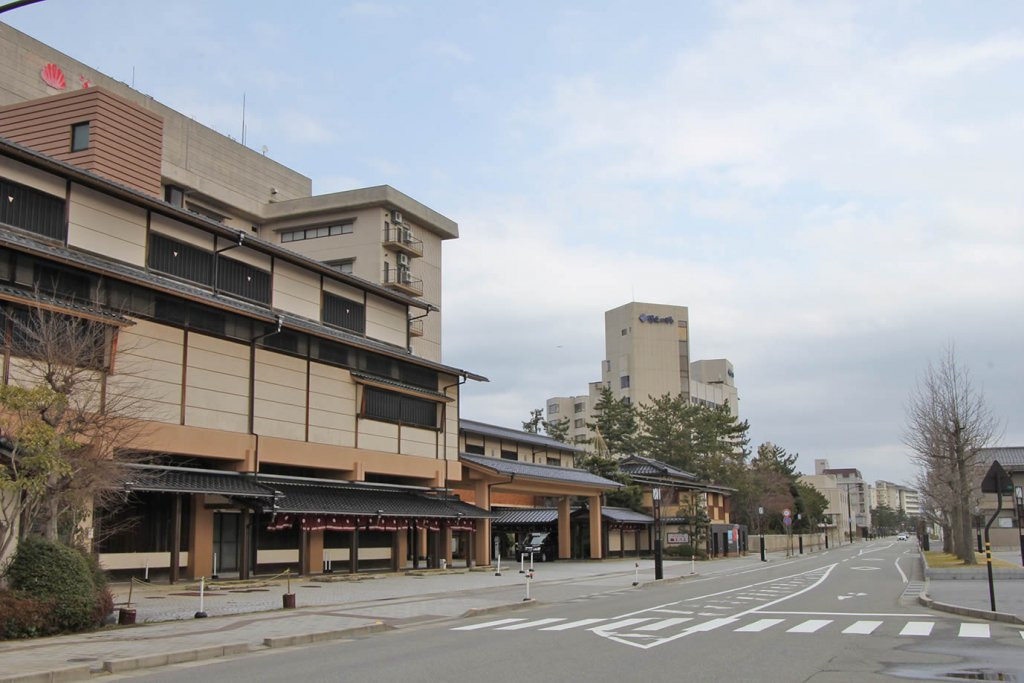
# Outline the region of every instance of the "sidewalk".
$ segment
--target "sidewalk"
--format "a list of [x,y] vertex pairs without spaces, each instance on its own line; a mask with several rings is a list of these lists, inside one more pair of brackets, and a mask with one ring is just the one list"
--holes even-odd
[[[422,571],[404,574],[333,576],[291,581],[291,590],[296,596],[297,609],[281,609],[287,581],[279,580],[213,589],[204,596],[204,610],[210,618],[194,619],[199,607],[198,586],[191,582],[170,586],[166,584],[135,585],[132,590],[132,607],[136,608],[139,626],[109,627],[96,632],[37,639],[0,642],[0,682],[87,680],[93,673],[126,671],[317,641],[344,638],[469,614],[528,607],[534,603],[524,603],[526,578],[516,566],[502,566],[502,576],[495,576],[494,567],[475,570]],[[563,561],[536,565],[530,595],[538,601],[578,597],[631,588],[636,579],[643,583],[654,580],[653,561],[626,559],[595,562]],[[754,555],[697,563],[698,570],[720,572],[758,562]],[[664,579],[682,579],[690,575],[690,562],[664,561]],[[112,585],[117,608],[127,599],[128,583]]]
[[1015,565],[1017,570],[1001,570],[994,579],[993,584],[997,611],[992,612],[986,568],[982,565],[975,573],[977,578],[941,579],[929,578],[921,602],[930,607],[967,616],[1024,624],[1024,569],[1021,565],[1020,552],[993,552],[993,557]]

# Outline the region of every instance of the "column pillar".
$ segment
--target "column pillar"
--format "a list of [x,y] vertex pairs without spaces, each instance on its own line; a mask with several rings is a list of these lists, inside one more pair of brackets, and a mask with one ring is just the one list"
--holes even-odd
[[445,565],[450,568],[452,565],[452,547],[453,533],[449,523],[442,523],[440,535],[441,551],[441,556],[445,561]]
[[[417,528],[415,542],[417,557],[427,558],[429,554],[428,541],[428,529],[420,527],[422,528]],[[425,567],[430,569],[430,558],[425,561]]]
[[209,577],[213,570],[213,511],[205,508],[205,494],[193,494],[191,498],[191,516],[189,528],[189,555],[187,569],[187,578],[194,580],[204,576]]
[[601,559],[603,555],[602,548],[602,535],[601,496],[588,496],[589,509],[590,543],[590,559]]
[[402,571],[405,567],[406,560],[408,552],[408,529],[404,528],[394,533],[392,553],[392,569],[397,572]]
[[349,563],[349,572],[353,574],[357,573],[358,569],[359,541],[359,530],[355,528],[350,534]]
[[[478,566],[489,566],[491,562],[491,522],[490,518],[478,519],[476,532],[474,534],[474,558]],[[475,505],[485,510],[490,510],[490,491],[485,481],[475,481],[474,486],[474,497]]]
[[558,502],[558,559],[571,559],[572,555],[571,544],[571,532],[570,517],[571,511],[570,504],[570,500],[568,496],[562,496]]
[[171,529],[170,541],[171,545],[170,552],[170,566],[169,583],[174,584],[178,581],[180,573],[180,558],[182,511],[182,494],[175,494],[173,499]]
[[302,569],[302,574],[306,575],[321,574],[323,568],[322,564],[323,560],[325,540],[324,541],[325,533],[322,529],[318,531],[310,531],[306,533],[305,544],[305,552],[303,556],[304,561]]

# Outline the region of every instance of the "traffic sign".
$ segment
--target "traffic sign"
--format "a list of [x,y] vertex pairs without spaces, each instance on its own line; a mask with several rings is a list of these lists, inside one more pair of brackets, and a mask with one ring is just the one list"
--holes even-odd
[[787,508],[783,510],[783,517],[786,518],[790,518],[791,516],[791,510]]
[[788,516],[787,516],[783,518],[783,522],[785,526],[791,526],[792,524],[792,518]]

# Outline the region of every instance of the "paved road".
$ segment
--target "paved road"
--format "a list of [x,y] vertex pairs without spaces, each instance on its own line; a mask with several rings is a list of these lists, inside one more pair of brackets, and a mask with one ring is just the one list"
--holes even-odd
[[923,609],[906,589],[913,581],[914,552],[906,544],[879,542],[837,549],[818,556],[744,567],[638,591],[619,588],[587,595],[547,596],[543,606],[468,620],[441,620],[426,624],[410,624],[388,633],[206,664],[179,665],[144,678],[148,681],[180,681],[192,678],[231,681],[302,679],[308,681],[484,680],[488,681],[557,680],[618,681],[679,679],[709,681],[866,681],[898,678],[952,680],[983,677],[988,672],[1024,677],[1024,627],[969,619]]

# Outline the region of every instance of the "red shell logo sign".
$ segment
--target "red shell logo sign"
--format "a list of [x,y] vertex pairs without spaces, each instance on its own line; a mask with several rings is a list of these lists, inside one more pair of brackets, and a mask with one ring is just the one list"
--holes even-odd
[[41,77],[44,82],[51,87],[58,90],[66,90],[66,82],[64,74],[60,68],[54,64],[50,63],[43,68],[41,73]]

